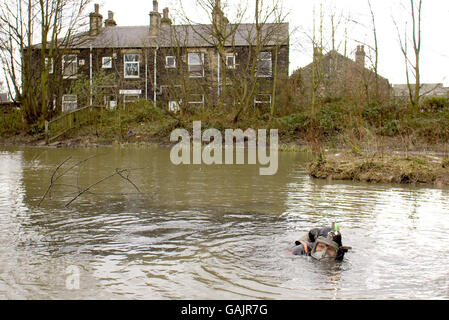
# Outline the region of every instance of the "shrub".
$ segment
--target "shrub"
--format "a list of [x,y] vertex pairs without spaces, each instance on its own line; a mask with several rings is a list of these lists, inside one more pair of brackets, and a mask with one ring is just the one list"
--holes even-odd
[[397,119],[397,113],[398,107],[394,104],[376,104],[372,103],[367,106],[362,112],[362,116],[369,124],[373,126],[380,127],[386,125],[386,122],[390,122],[395,119]]
[[428,97],[430,98],[425,98],[422,105],[424,111],[433,112],[437,112],[441,111],[446,108],[449,108],[449,98],[447,97]]
[[398,131],[399,120],[392,120],[388,122],[381,128],[380,132],[382,136],[394,136],[398,134],[399,130]]
[[344,129],[345,125],[345,120],[347,116],[348,112],[339,104],[329,104],[323,106],[319,111],[317,115],[317,120],[320,128],[325,135],[331,135],[340,132]]
[[303,113],[296,113],[285,117],[279,118],[277,120],[278,124],[282,127],[284,128],[286,134],[290,135],[294,135],[296,133],[301,132],[305,132],[309,122],[309,117],[307,114]]
[[26,125],[22,119],[22,113],[20,110],[16,109],[9,112],[6,112],[0,115],[0,135],[4,136],[5,135],[12,135],[26,130]]

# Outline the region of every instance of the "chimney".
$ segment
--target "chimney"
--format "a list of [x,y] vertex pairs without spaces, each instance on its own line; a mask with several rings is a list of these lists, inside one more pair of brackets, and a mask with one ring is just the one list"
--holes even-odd
[[163,11],[163,16],[161,20],[161,25],[168,24],[166,25],[171,25],[171,23],[172,23],[170,18],[169,17],[169,8],[164,8]]
[[95,11],[91,13],[90,12],[89,18],[90,16],[90,26],[89,35],[92,36],[96,36],[101,32],[102,28],[102,24],[103,18],[101,14],[99,12],[99,4],[95,4],[94,7],[95,7]]
[[221,9],[221,2],[220,0],[216,0],[215,3],[215,5],[212,11],[213,25],[216,26],[217,29],[221,31],[226,24],[229,23],[228,19],[225,17],[223,12]]
[[355,56],[355,60],[356,64],[364,68],[365,66],[365,60],[366,54],[365,56],[364,46],[362,45],[358,46],[357,45],[357,50]]
[[116,26],[117,24],[114,19],[114,13],[112,11],[108,11],[108,19],[105,20],[105,27],[107,27]]
[[155,0],[153,2],[153,10],[154,11],[150,12],[150,36],[156,36],[159,34],[161,22],[161,15],[158,11],[158,2],[159,1]]

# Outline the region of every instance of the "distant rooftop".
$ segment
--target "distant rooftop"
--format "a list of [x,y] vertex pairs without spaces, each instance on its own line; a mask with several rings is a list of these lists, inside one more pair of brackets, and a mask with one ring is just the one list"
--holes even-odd
[[[449,87],[443,87],[445,86],[441,83],[422,83],[421,86],[420,91],[420,95],[425,96],[447,96],[449,93]],[[402,96],[406,96],[409,94],[408,91],[408,85],[406,84],[393,84],[393,89],[395,96],[399,97]],[[415,90],[414,89],[415,83],[411,84],[410,83],[413,92]]]
[[[132,48],[155,47],[209,47],[214,46],[215,40],[212,35],[212,25],[201,24],[203,25],[162,25],[158,36],[150,36],[149,26],[111,26],[103,28],[101,32],[96,36],[89,36],[88,32],[77,35],[73,39],[74,44],[69,47],[82,49],[91,48]],[[235,30],[234,36],[230,36],[226,43],[227,46],[247,46],[256,43],[256,24],[227,24],[228,31]],[[283,23],[281,24],[264,24],[262,30],[262,38],[265,46],[280,45],[288,45],[289,37],[289,23]],[[39,48],[40,44],[35,46]]]

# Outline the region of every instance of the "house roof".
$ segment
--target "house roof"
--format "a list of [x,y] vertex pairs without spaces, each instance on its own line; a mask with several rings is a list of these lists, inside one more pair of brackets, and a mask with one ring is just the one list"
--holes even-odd
[[[449,94],[449,89],[448,87],[444,87],[442,83],[422,83],[420,86],[420,95],[427,96],[445,96]],[[408,90],[408,85],[406,84],[393,84],[393,89],[396,96],[405,96],[409,94]],[[414,92],[415,86],[414,82],[411,85],[412,92]]]
[[[182,47],[209,47],[214,46],[215,40],[212,34],[212,25],[170,25],[162,24],[159,36],[155,37],[150,35],[149,26],[112,26],[103,28],[100,34],[94,37],[89,36],[87,32],[78,35],[73,37],[73,44],[70,48],[128,48],[151,47],[173,47],[179,45]],[[235,31],[232,37],[227,37],[226,46],[245,46],[256,43],[256,24],[227,24],[228,32]],[[281,24],[264,24],[262,27],[262,43],[267,46],[279,44],[288,45],[289,37],[289,23],[283,23]]]
[[[350,65],[355,66],[357,65],[357,62],[341,54],[337,51],[336,50],[332,50],[322,56],[324,61],[328,61],[332,59],[335,61],[336,59],[336,65],[342,67],[346,65]],[[300,68],[294,72],[294,74],[300,70],[312,69],[313,63],[313,62],[304,67]],[[365,70],[373,74],[374,75],[373,71],[365,67],[364,68]],[[383,80],[388,81],[387,79],[383,77],[378,74],[378,77]]]

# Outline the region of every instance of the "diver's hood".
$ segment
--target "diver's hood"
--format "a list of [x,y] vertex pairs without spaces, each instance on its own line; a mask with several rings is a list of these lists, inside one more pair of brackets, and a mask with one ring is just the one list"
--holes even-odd
[[[335,260],[337,257],[339,252],[340,246],[334,241],[329,238],[326,238],[322,236],[319,236],[316,240],[316,241],[311,252],[311,256],[316,259],[321,261],[322,260]],[[333,248],[335,250],[335,254],[336,255],[332,256],[326,251],[328,250],[316,251],[316,249],[319,243],[322,243],[329,247]]]

